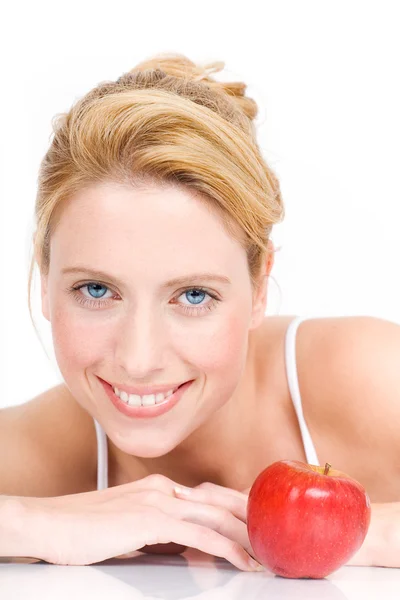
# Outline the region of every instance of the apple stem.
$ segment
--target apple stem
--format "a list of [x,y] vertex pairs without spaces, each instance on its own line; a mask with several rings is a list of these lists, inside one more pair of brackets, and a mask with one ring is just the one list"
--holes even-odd
[[325,465],[324,475],[327,475],[331,466],[331,464],[327,463]]

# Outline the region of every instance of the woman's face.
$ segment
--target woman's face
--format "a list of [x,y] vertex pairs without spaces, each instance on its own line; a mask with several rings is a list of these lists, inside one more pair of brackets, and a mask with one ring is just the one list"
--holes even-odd
[[[211,417],[232,395],[240,380],[246,359],[249,330],[256,328],[263,319],[265,308],[261,301],[254,304],[244,249],[225,231],[220,221],[199,199],[178,186],[137,188],[109,182],[97,185],[79,192],[66,203],[51,241],[51,259],[48,277],[42,277],[42,313],[51,323],[56,359],[66,384],[77,401],[104,426],[107,434],[120,449],[129,454],[144,457],[156,457],[168,453]],[[98,377],[114,385],[160,385],[195,380],[179,402],[167,413],[151,419],[133,419],[120,413],[110,401]],[[186,283],[167,286],[168,279],[187,276]],[[211,279],[213,274],[228,277],[229,283]],[[104,275],[94,274],[90,270],[101,270]],[[199,273],[210,273],[204,280]],[[80,272],[68,272],[79,267]]]

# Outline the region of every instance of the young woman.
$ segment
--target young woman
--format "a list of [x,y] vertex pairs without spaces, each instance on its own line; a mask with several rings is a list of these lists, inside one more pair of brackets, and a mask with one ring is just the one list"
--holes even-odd
[[[256,569],[247,535],[246,512],[248,492],[257,475],[274,461],[290,458],[322,466],[326,462],[363,483],[372,501],[371,525],[363,546],[348,564],[400,566],[399,369],[400,329],[397,324],[370,317],[302,319],[294,316],[265,317],[269,276],[273,265],[272,226],[283,219],[284,209],[277,179],[261,155],[253,123],[258,107],[245,93],[244,83],[219,83],[211,77],[224,63],[200,67],[181,55],[162,55],[146,61],[115,81],[100,84],[56,120],[53,139],[40,168],[30,285],[36,261],[40,269],[43,316],[51,323],[56,358],[65,382],[21,406],[0,411],[0,447],[8,458],[0,464],[0,556],[33,556],[58,564],[89,564],[140,550],[152,552],[182,552],[188,545],[227,559],[242,570]],[[177,490],[176,485],[189,487],[189,496]]]

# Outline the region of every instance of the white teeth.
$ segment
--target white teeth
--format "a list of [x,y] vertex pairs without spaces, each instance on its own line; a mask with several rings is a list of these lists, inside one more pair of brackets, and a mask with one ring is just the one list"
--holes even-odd
[[155,404],[156,400],[155,395],[153,394],[149,395],[144,395],[141,400],[143,406],[150,406]]
[[129,394],[128,399],[128,401],[129,405],[134,406],[141,406],[141,400],[140,396],[133,394]]
[[165,393],[151,394],[142,396],[134,394],[128,394],[124,391],[121,391],[117,388],[113,387],[114,393],[123,401],[133,406],[149,406],[163,402],[167,398],[173,394],[174,390],[172,389]]

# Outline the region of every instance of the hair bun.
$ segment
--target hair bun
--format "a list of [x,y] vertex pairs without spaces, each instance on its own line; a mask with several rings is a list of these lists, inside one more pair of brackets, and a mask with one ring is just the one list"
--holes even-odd
[[201,82],[207,85],[213,90],[220,93],[226,94],[231,97],[242,111],[248,118],[253,119],[258,115],[258,107],[256,102],[251,98],[244,95],[247,87],[244,82],[221,82],[214,79],[209,75],[223,70],[225,66],[225,61],[215,61],[201,65],[195,63],[182,54],[176,53],[164,53],[145,60],[138,64],[126,74],[119,78],[118,83],[123,83],[133,78],[136,82],[142,78],[148,83],[155,83],[167,75],[186,80],[197,82]]

